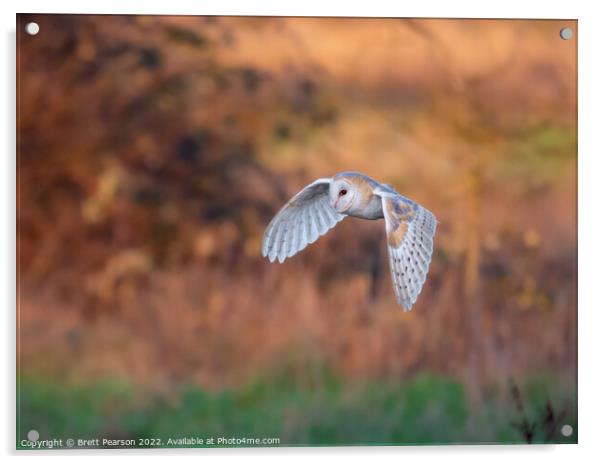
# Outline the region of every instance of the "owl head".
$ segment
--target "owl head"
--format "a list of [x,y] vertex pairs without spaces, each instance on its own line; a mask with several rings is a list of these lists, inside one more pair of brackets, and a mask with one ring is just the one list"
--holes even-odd
[[342,176],[334,178],[330,185],[329,196],[331,206],[339,213],[344,213],[350,209],[354,203],[358,190],[352,178]]

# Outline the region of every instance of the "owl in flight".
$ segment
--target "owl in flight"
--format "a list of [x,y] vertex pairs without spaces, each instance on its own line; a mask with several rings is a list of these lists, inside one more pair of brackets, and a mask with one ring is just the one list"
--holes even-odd
[[398,304],[408,312],[416,300],[426,279],[433,250],[433,240],[437,222],[434,215],[423,207],[398,193],[389,185],[380,183],[361,173],[345,172],[330,178],[321,178],[306,186],[284,205],[268,225],[263,237],[262,254],[272,262],[276,261],[282,262],[315,241],[347,216],[372,220],[385,219],[390,270]]

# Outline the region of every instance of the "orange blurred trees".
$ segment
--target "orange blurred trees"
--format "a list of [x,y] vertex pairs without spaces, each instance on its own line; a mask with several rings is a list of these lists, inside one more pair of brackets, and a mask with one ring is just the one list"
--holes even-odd
[[[487,313],[481,297],[481,263],[482,239],[481,218],[483,205],[482,197],[487,177],[486,167],[501,153],[500,149],[503,144],[502,129],[496,122],[480,93],[480,89],[510,70],[515,56],[515,44],[513,38],[502,55],[491,54],[486,65],[481,64],[477,70],[464,70],[457,49],[451,50],[442,36],[446,31],[440,31],[441,22],[407,21],[408,27],[428,43],[435,64],[440,74],[440,85],[434,87],[430,95],[430,110],[428,114],[430,130],[444,138],[457,168],[457,175],[450,181],[458,184],[457,189],[451,188],[462,199],[465,206],[465,215],[462,227],[454,232],[462,235],[464,253],[463,276],[463,295],[464,327],[466,339],[465,350],[468,361],[467,384],[473,400],[480,401],[481,389],[491,378],[492,371],[487,366],[495,366],[495,360],[483,340],[484,328],[483,320]],[[478,34],[485,35],[485,30],[478,28]]]

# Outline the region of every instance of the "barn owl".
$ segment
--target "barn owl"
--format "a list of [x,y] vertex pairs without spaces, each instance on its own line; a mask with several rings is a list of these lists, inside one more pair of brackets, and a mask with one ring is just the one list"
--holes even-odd
[[362,173],[344,172],[329,178],[320,178],[305,187],[288,201],[270,222],[264,234],[262,244],[262,254],[273,263],[276,259],[281,263],[315,241],[347,216],[371,220],[385,219],[390,271],[398,304],[408,311],[412,308],[425,282],[432,254],[434,237],[437,221],[432,213],[420,205],[396,192],[390,185],[380,183]]

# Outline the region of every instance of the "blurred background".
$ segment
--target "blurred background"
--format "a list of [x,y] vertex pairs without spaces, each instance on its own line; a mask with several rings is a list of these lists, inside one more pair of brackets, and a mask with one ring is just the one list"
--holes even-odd
[[[282,444],[322,444],[576,441],[576,40],[561,40],[558,30],[576,21],[18,15],[18,51],[18,441],[33,427],[44,437],[162,438],[181,436],[278,437]],[[259,255],[264,227],[286,200],[310,181],[346,170],[362,171],[427,207],[440,220],[429,277],[412,312],[404,313],[396,304],[389,275],[383,223],[350,219],[285,264],[271,264]],[[26,35],[23,25],[32,20],[41,25],[38,36]],[[559,433],[563,424],[573,425],[574,434],[568,438]]]

